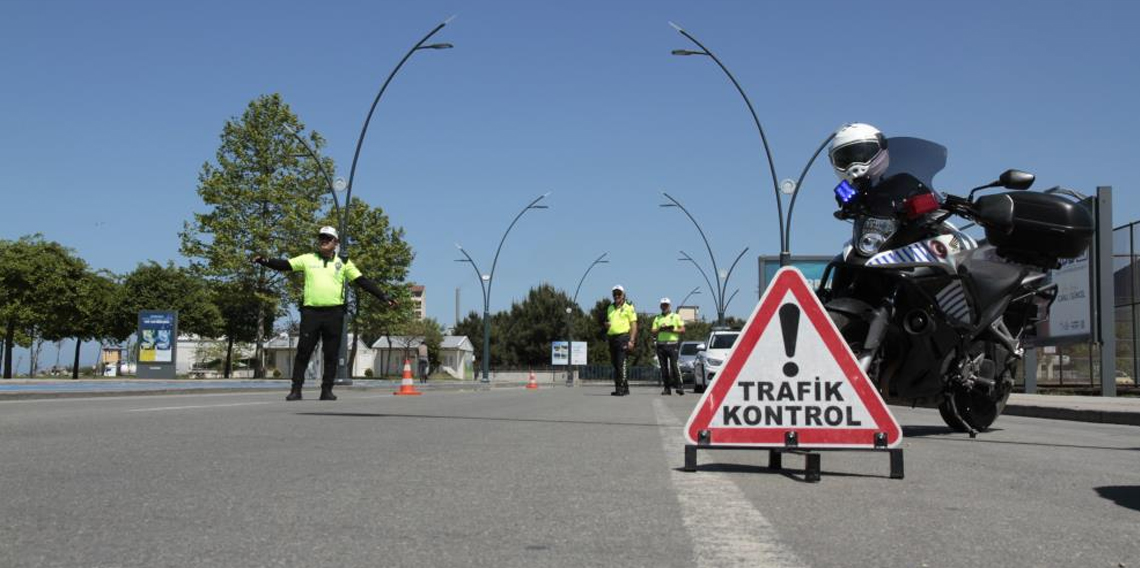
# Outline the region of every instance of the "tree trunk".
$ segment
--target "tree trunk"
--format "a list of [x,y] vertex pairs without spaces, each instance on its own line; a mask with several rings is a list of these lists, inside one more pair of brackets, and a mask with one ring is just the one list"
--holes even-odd
[[72,373],[72,379],[78,379],[79,371],[81,346],[82,340],[78,336],[75,340],[76,343],[74,355]]
[[228,380],[231,376],[232,356],[234,341],[232,334],[227,339],[227,349],[224,367],[224,378]]
[[4,358],[3,379],[12,379],[12,358],[15,327],[15,322],[10,319],[7,323],[3,346],[4,352]]
[[30,357],[29,378],[34,378],[39,363],[39,359],[42,349],[43,341],[44,341],[42,337],[34,337],[29,350],[30,352]]
[[264,303],[259,300],[257,323],[254,372],[254,378],[264,378],[265,372],[263,361],[264,354],[263,350],[264,334],[264,328],[265,310]]

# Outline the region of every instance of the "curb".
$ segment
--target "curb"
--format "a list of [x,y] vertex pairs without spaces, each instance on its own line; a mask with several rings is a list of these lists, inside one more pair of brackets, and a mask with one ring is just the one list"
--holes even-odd
[[1118,424],[1140,426],[1140,413],[1134,412],[1058,407],[1008,404],[1002,414],[1009,415],[1060,420],[1113,424]]

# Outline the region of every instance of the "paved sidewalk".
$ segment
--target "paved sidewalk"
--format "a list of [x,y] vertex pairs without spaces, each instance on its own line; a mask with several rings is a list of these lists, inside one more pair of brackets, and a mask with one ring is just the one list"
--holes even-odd
[[1140,426],[1140,397],[1106,397],[1027,394],[1013,393],[1003,414],[1052,419],[1135,425]]

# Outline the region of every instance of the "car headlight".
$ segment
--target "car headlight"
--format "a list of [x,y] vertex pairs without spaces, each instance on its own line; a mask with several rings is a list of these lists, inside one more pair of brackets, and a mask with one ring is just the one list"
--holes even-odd
[[707,359],[706,360],[707,364],[711,366],[718,366],[722,365],[724,361],[723,359],[709,358]]
[[857,251],[864,256],[871,256],[877,253],[882,246],[893,234],[897,230],[898,222],[893,219],[885,219],[873,217],[861,217],[854,226],[855,237],[854,241]]

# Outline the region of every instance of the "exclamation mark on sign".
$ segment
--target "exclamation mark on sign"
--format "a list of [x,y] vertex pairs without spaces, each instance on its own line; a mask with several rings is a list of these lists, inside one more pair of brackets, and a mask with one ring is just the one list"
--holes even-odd
[[[794,358],[796,349],[798,329],[798,324],[800,316],[800,309],[794,304],[789,303],[780,307],[778,314],[780,319],[784,345],[786,355],[789,359]],[[783,369],[784,375],[790,378],[797,375],[799,371],[798,367],[794,362],[790,361],[784,364]]]

